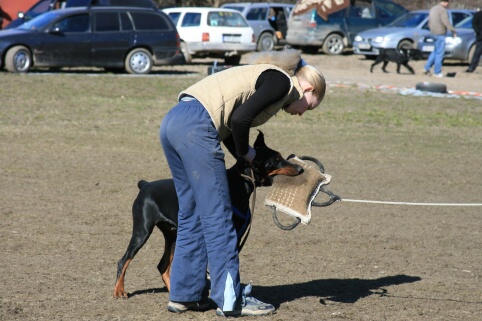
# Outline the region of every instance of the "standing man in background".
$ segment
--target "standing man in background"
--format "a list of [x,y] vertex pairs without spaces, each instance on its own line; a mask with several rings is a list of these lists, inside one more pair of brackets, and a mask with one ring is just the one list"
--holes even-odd
[[476,44],[475,51],[472,58],[471,62],[466,72],[471,73],[476,69],[479,63],[480,59],[482,55],[482,11],[480,10],[476,12],[473,18],[472,22],[472,26],[476,34]]
[[441,78],[443,77],[442,66],[445,50],[445,36],[447,32],[447,29],[451,31],[455,39],[456,35],[456,32],[449,19],[447,8],[449,5],[449,0],[442,0],[440,3],[431,8],[429,15],[429,27],[431,35],[435,39],[434,49],[431,53],[424,68],[424,74],[431,75],[430,70],[434,65],[434,72],[433,76]]

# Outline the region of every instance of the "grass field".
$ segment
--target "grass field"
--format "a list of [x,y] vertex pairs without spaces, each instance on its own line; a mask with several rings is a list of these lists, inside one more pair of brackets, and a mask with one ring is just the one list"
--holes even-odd
[[[0,265],[0,320],[214,320],[214,312],[190,313],[174,317],[165,310],[168,297],[155,267],[161,255],[162,236],[157,232],[131,265],[125,286],[134,295],[128,300],[111,300],[117,261],[124,252],[130,237],[132,220],[130,209],[137,192],[136,182],[140,179],[152,180],[170,176],[158,139],[159,124],[181,90],[200,79],[200,75],[159,75],[136,77],[96,74],[41,74],[15,75],[0,73],[1,89],[0,126],[0,174],[2,190],[0,198],[2,257]],[[312,223],[289,232],[280,231],[272,223],[269,210],[263,204],[266,189],[259,189],[253,232],[241,257],[243,283],[254,280],[254,296],[277,305],[278,313],[264,320],[479,320],[482,309],[482,220],[480,207],[419,206],[415,207],[348,203],[342,202],[314,211]],[[282,112],[262,127],[268,145],[286,156],[290,154],[313,156],[322,161],[328,174],[333,176],[329,189],[346,199],[444,203],[482,203],[482,109],[481,100],[402,96],[398,94],[330,87],[321,107],[299,118]],[[228,165],[234,160],[227,156]]]

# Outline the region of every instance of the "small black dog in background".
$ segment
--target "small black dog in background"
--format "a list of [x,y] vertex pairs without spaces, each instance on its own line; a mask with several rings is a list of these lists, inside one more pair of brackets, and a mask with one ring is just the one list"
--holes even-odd
[[382,70],[386,73],[389,72],[385,69],[389,62],[395,62],[397,65],[397,73],[400,73],[400,69],[401,65],[405,66],[413,75],[415,73],[412,67],[407,63],[411,60],[420,60],[424,58],[421,51],[417,49],[383,49],[381,48],[375,62],[371,65],[370,72],[374,72],[373,71],[374,66],[382,62],[383,62]]

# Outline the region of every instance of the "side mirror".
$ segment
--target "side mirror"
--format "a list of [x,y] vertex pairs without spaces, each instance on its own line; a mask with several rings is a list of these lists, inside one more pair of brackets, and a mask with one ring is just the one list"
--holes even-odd
[[59,27],[52,27],[49,31],[49,33],[54,34],[61,34],[62,32]]

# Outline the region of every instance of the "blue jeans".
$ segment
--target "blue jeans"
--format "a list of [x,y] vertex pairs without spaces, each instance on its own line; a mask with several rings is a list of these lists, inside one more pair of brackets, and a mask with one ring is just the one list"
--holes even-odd
[[208,265],[211,279],[211,299],[224,311],[232,311],[241,292],[240,286],[239,265],[236,231],[232,219],[232,210],[223,152],[219,140],[219,136],[206,109],[196,100],[186,102],[181,102],[168,112],[161,124],[160,131],[161,143],[173,177],[179,201],[179,216],[176,247],[171,272],[171,283],[170,300],[178,302],[198,301],[206,295],[204,291],[207,284],[206,273]]
[[432,35],[434,34],[430,35],[433,37],[435,41],[434,45],[435,45],[434,51],[432,51],[426,63],[424,68],[426,71],[430,71],[431,67],[434,66],[434,73],[439,75],[442,71],[442,65],[445,52],[445,35]]

